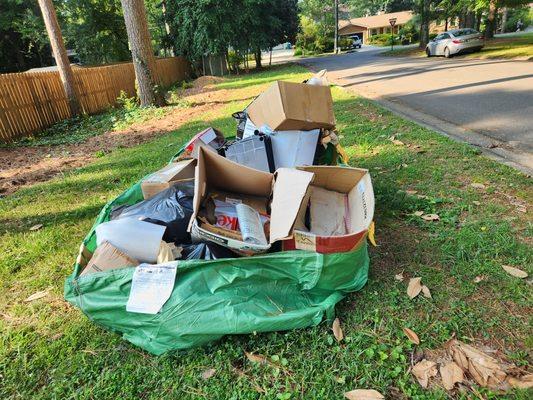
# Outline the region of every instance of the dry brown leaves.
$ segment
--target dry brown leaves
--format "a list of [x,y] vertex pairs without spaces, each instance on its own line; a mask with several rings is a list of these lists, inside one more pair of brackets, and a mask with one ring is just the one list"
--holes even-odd
[[417,345],[420,344],[420,340],[418,336],[415,332],[410,329],[406,327],[404,327],[403,330],[404,333],[412,343]]
[[502,265],[502,268],[510,275],[522,279],[528,277],[528,273],[515,267],[510,266],[506,265]]
[[341,327],[339,318],[336,318],[333,323],[332,330],[337,342],[341,342],[344,338],[343,332]]
[[253,353],[245,352],[245,354],[249,361],[253,363],[264,364],[269,364],[268,358],[262,355]]
[[425,359],[414,365],[411,372],[415,377],[419,383],[423,388],[427,388],[429,383],[429,379],[436,376],[438,371],[437,370],[437,363]]
[[439,375],[440,379],[433,382],[437,385],[441,385],[447,390],[453,390],[457,383],[472,387],[474,383],[480,386],[496,390],[504,391],[513,388],[520,388],[524,389],[533,387],[533,374],[528,374],[523,370],[510,363],[503,355],[496,356],[501,353],[490,351],[494,356],[471,345],[466,344],[453,338],[445,346],[446,354],[433,360],[427,358],[431,358],[431,354],[439,354],[439,352],[426,352],[427,357],[415,365],[411,371],[422,387],[427,388],[431,380]]
[[349,400],[381,400],[385,398],[381,393],[375,390],[371,389],[357,389],[344,393],[344,397]]
[[414,299],[422,290],[421,278],[419,277],[415,277],[417,278],[411,278],[408,285],[407,289],[407,293],[410,299]]
[[46,297],[48,294],[49,293],[48,290],[45,290],[34,293],[24,300],[25,302],[29,302]]
[[35,231],[40,230],[43,226],[43,224],[36,224],[29,228],[30,231]]

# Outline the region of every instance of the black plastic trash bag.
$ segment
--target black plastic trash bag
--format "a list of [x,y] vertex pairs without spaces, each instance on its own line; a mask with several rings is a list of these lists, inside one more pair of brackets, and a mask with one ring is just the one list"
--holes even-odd
[[227,248],[212,242],[202,242],[183,247],[181,259],[189,260],[196,259],[209,260],[213,260],[227,258],[231,258],[240,257],[238,255]]
[[167,228],[162,239],[167,242],[172,242],[177,245],[190,244],[191,240],[190,233],[187,232],[188,225],[193,212],[194,181],[190,180],[173,186],[157,194],[153,197],[131,206],[115,208],[110,215],[111,219],[133,218],[164,226]]

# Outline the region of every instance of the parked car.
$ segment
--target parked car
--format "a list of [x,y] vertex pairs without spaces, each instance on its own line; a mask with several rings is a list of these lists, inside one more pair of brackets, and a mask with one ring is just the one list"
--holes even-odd
[[351,47],[356,49],[359,48],[359,50],[362,46],[362,40],[357,36],[353,36],[355,37],[352,37],[353,42]]
[[449,58],[455,55],[463,53],[480,51],[484,45],[484,38],[482,34],[473,29],[467,28],[447,31],[438,35],[426,45],[426,53],[428,57],[435,56],[442,56]]

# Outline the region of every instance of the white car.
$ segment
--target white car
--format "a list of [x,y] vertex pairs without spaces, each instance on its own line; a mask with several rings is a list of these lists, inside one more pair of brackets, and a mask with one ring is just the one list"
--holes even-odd
[[353,42],[352,44],[352,48],[359,48],[359,50],[362,46],[362,41],[359,37],[355,36],[353,37],[352,38]]
[[442,56],[449,58],[460,53],[480,51],[484,46],[484,38],[482,34],[473,29],[467,28],[461,29],[451,30],[440,34],[428,43],[426,47],[426,53],[428,57],[435,56]]

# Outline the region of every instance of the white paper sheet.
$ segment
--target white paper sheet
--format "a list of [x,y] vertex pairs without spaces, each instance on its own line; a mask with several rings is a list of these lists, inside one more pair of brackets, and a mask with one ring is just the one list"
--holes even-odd
[[176,274],[177,262],[172,262],[168,263],[154,265],[146,264],[141,264],[136,268],[133,276],[130,294],[126,307],[126,311],[136,313],[153,314],[157,314],[171,295],[174,285]]
[[155,263],[158,255],[161,241],[166,227],[132,218],[125,218],[103,223],[96,227],[97,245],[107,241],[128,255],[143,263]]
[[245,204],[237,204],[235,207],[237,211],[238,220],[240,229],[244,242],[262,245],[268,245],[261,220],[260,215],[255,209]]

